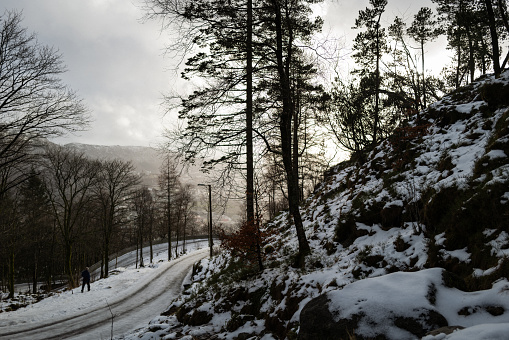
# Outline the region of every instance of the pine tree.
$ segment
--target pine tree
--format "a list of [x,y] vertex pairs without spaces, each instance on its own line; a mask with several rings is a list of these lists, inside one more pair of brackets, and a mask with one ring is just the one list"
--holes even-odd
[[373,120],[372,137],[372,145],[376,145],[378,140],[379,135],[381,105],[380,101],[381,77],[381,61],[383,54],[387,51],[386,36],[385,30],[381,25],[381,18],[387,5],[387,0],[370,0],[370,7],[360,11],[354,28],[358,29],[365,28],[365,31],[359,32],[355,38],[354,47],[355,51],[354,58],[361,68],[356,70],[356,73],[360,75],[365,85],[370,86],[368,92],[372,92],[374,96],[374,107],[372,113]]
[[412,24],[408,29],[408,32],[415,41],[419,43],[421,52],[422,71],[422,90],[423,104],[422,108],[427,108],[427,94],[426,96],[427,89],[425,71],[425,53],[424,46],[427,42],[431,42],[440,35],[441,31],[437,26],[436,20],[434,20],[432,10],[427,7],[422,7],[414,17]]

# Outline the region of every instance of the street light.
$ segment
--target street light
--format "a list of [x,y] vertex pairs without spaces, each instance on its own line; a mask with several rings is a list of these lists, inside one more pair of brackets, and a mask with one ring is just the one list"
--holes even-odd
[[212,258],[213,254],[213,250],[212,231],[212,214],[211,195],[211,185],[209,184],[198,184],[198,186],[208,186],[209,198],[209,219],[208,224],[209,240],[210,254],[210,258]]

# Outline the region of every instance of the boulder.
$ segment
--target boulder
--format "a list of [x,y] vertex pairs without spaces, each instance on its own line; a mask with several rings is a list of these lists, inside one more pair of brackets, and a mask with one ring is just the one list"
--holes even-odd
[[354,319],[350,320],[346,319],[335,321],[333,316],[329,309],[329,300],[326,294],[324,294],[312,300],[305,305],[300,315],[300,323],[299,340],[314,340],[318,339],[325,340],[348,339],[357,326],[358,319]]
[[354,282],[341,289],[328,292],[313,299],[305,305],[300,314],[300,322],[299,339],[303,340],[312,339],[369,339],[388,340],[421,338],[429,331],[448,326],[448,322],[435,305],[436,300],[435,296],[436,290],[442,283],[442,269],[431,269],[426,271],[413,273],[393,273],[380,277],[370,278]]

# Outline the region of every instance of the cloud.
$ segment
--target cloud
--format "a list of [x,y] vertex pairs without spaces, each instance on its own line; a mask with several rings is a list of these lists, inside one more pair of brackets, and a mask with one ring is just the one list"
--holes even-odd
[[[23,10],[24,18],[23,25],[31,32],[36,32],[40,42],[59,49],[68,68],[68,72],[62,76],[63,81],[78,93],[90,109],[94,121],[89,131],[57,140],[61,142],[81,142],[91,144],[120,145],[155,145],[163,130],[163,109],[160,105],[163,95],[175,91],[188,91],[191,85],[182,81],[176,73],[167,70],[173,67],[172,60],[163,56],[166,33],[161,33],[157,22],[140,22],[144,14],[141,8],[141,0],[2,0],[0,10],[9,9]],[[324,30],[338,37],[344,37],[346,47],[350,47],[357,32],[351,29],[360,10],[368,6],[370,1],[337,1],[329,0],[317,7],[319,14],[324,14],[325,24]],[[385,17],[387,22],[392,21],[396,14],[411,19],[421,6],[432,6],[431,0],[395,0],[389,2]],[[166,126],[177,125],[166,116]],[[444,61],[442,56],[436,60]]]
[[[9,9],[23,10],[24,21],[21,23],[31,32],[35,32],[42,44],[53,46],[61,52],[68,71],[62,77],[63,81],[78,93],[90,109],[94,121],[89,131],[59,140],[63,142],[74,141],[92,144],[147,145],[153,144],[162,132],[161,119],[163,112],[159,105],[162,101],[163,93],[169,93],[173,73],[163,71],[168,68],[171,61],[163,58],[164,36],[160,33],[157,24],[152,22],[141,23],[143,13],[139,5],[128,0],[95,0],[91,1],[73,0],[3,0],[0,10]],[[127,121],[131,122],[128,130],[118,122]]]

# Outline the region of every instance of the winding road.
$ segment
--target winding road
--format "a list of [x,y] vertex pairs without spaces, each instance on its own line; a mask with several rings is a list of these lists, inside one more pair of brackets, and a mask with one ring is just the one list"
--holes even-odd
[[[144,285],[138,286],[127,294],[107,301],[100,301],[92,307],[75,314],[42,322],[18,324],[0,328],[0,339],[105,339],[109,339],[113,336],[118,336],[147,325],[149,321],[158,315],[167,308],[171,300],[179,294],[184,280],[188,274],[194,263],[207,256],[208,250],[202,249],[162,265],[150,279],[145,281]],[[112,314],[113,316],[113,328],[112,325]]]

